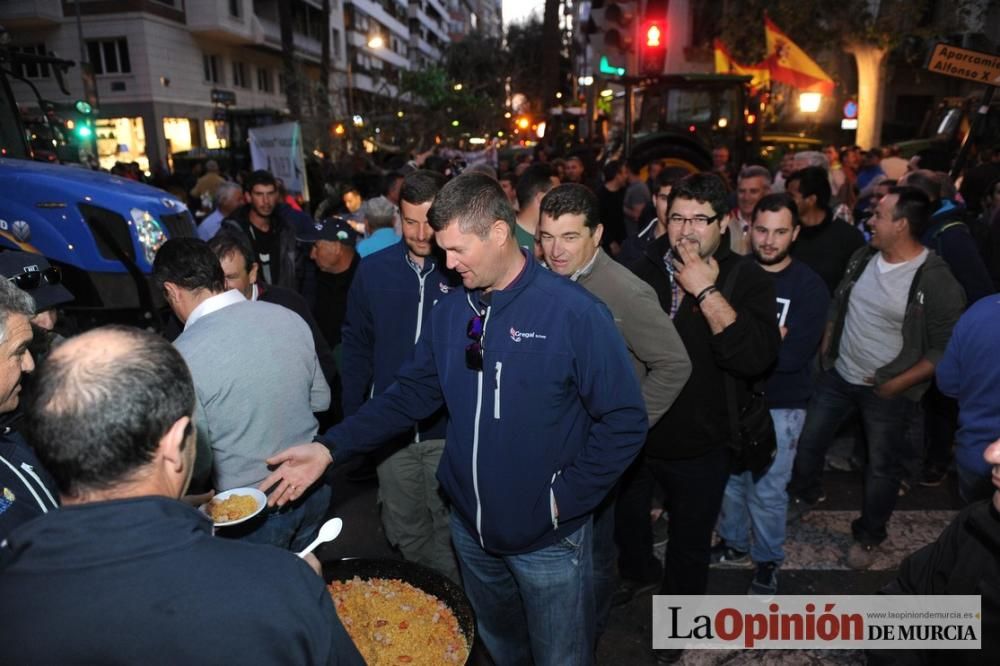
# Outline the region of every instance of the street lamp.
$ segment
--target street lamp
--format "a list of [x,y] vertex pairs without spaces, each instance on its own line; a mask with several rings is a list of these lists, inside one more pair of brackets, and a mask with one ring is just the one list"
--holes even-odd
[[817,92],[803,92],[799,94],[799,108],[802,113],[814,113],[818,111],[820,107],[822,99],[822,94]]

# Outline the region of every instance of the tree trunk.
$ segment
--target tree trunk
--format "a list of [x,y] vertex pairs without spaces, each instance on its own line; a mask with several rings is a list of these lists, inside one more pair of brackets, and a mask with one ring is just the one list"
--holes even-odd
[[280,33],[283,63],[283,72],[285,80],[285,90],[286,100],[292,120],[301,120],[301,103],[294,51],[292,1],[284,0],[278,3]]
[[541,114],[545,114],[555,101],[555,95],[559,87],[559,65],[561,46],[561,38],[559,20],[560,0],[545,0],[542,36],[542,42],[540,76],[541,89],[543,97],[540,101],[542,108],[538,110]]
[[856,62],[858,73],[858,126],[855,143],[865,149],[877,147],[881,144],[881,134],[884,112],[884,101],[886,82],[886,63],[888,49],[867,43],[849,43],[845,50],[853,55]]

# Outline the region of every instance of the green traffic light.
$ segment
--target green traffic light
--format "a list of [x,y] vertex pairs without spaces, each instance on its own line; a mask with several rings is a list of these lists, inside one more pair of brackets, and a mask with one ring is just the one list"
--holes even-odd
[[92,110],[92,106],[88,102],[80,100],[75,103],[75,108],[80,114],[87,115],[91,114]]
[[80,138],[85,139],[90,138],[93,133],[90,127],[85,125],[80,125],[77,129],[77,134]]
[[599,65],[599,69],[600,73],[620,76],[624,76],[626,72],[626,68],[612,66],[609,62],[607,56],[602,56]]

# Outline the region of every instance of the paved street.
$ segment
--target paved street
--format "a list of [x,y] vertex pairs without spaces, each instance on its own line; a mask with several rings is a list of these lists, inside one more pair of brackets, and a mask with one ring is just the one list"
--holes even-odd
[[[890,536],[871,571],[859,572],[848,570],[843,560],[850,541],[849,525],[860,505],[861,482],[859,474],[850,472],[827,472],[825,478],[827,500],[790,530],[786,547],[787,560],[779,576],[779,593],[784,594],[873,594],[893,577],[900,561],[909,553],[934,540],[956,513],[959,506],[953,476],[939,488],[916,487],[900,500],[890,526]],[[377,489],[374,482],[354,483],[345,479],[349,466],[334,472],[334,501],[332,513],[345,519],[344,531],[338,540],[319,549],[319,556],[323,561],[345,557],[398,557],[387,544],[378,518],[376,500]],[[653,663],[651,649],[651,598],[647,595],[613,611],[608,631],[598,649],[598,664],[609,666],[623,664],[639,666]],[[686,653],[681,663],[702,665],[733,664],[864,664],[864,656],[854,651],[818,651],[809,653],[734,651],[696,651]],[[709,578],[709,593],[743,593],[749,584],[752,570],[713,570]]]

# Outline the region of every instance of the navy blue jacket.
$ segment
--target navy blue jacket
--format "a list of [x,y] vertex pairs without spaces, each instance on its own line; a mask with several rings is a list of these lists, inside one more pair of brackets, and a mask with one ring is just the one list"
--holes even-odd
[[364,664],[338,618],[323,580],[296,556],[274,547],[212,537],[210,520],[196,510],[168,497],[147,496],[64,507],[33,520],[12,532],[6,548],[0,548],[0,615],[3,619],[4,640],[0,640],[0,664],[265,664],[269,665]]
[[33,451],[16,430],[8,423],[0,424],[0,542],[2,542],[14,528],[36,517],[58,508],[58,495],[55,484],[38,461]]
[[994,287],[992,279],[970,230],[962,221],[966,208],[948,199],[942,199],[937,211],[933,214],[931,225],[923,235],[920,241],[927,247],[935,251],[947,264],[954,276],[964,289],[967,304],[971,305],[984,296],[994,293]]
[[[342,330],[342,361],[343,411],[345,417],[354,415],[367,398],[383,393],[392,383],[396,373],[406,361],[412,360],[414,351],[432,307],[442,298],[461,286],[458,276],[437,263],[436,256],[426,257],[422,271],[409,259],[407,244],[400,242],[372,254],[361,261],[350,287],[345,320]],[[418,424],[413,441],[445,438],[446,412],[442,409]]]
[[[484,369],[481,373],[466,366],[467,324],[478,313],[480,292],[459,291],[441,300],[432,310],[413,361],[401,369],[394,384],[320,439],[330,447],[336,460],[377,448],[383,441],[447,405],[450,420],[438,478],[463,524],[487,551],[500,554],[526,553],[551,545],[580,527],[641,449],[647,430],[645,406],[626,347],[606,306],[581,286],[548,271],[527,256],[524,271],[510,287],[490,293],[483,333]],[[551,510],[551,495],[558,506],[558,519]]]

